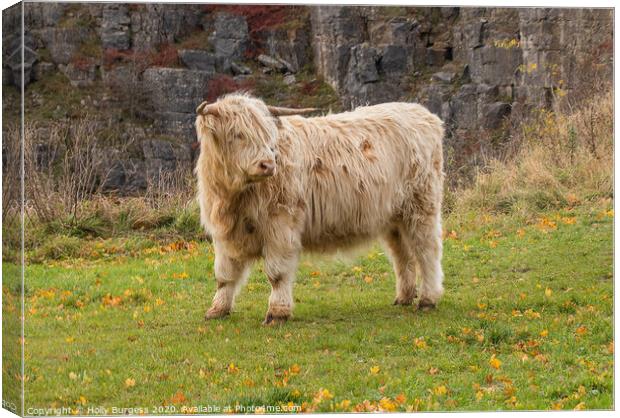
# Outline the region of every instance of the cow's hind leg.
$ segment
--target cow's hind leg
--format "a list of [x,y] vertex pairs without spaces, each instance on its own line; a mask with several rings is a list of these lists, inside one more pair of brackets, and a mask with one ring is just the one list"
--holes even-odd
[[419,292],[420,295],[419,304],[420,309],[427,309],[435,307],[443,293],[443,273],[441,264],[442,252],[441,227],[440,217],[439,213],[418,217],[409,228],[409,239],[411,240],[413,253],[417,261],[421,281]]
[[214,266],[217,289],[211,306],[206,315],[206,319],[213,319],[222,317],[228,315],[233,306],[235,297],[246,280],[249,274],[249,270],[250,262],[236,260],[220,253],[216,250],[215,264]]
[[396,297],[394,301],[394,305],[411,305],[416,296],[415,262],[411,250],[410,245],[403,234],[403,228],[399,226],[394,226],[385,236],[384,238],[391,255],[396,278]]

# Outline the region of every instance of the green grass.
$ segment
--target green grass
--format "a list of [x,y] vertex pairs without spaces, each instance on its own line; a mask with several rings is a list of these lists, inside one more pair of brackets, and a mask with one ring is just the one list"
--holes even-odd
[[[295,288],[296,306],[293,319],[281,326],[261,326],[270,289],[258,263],[240,296],[235,311],[228,319],[206,322],[203,318],[214,292],[213,251],[209,244],[148,248],[129,256],[122,252],[91,259],[52,260],[26,267],[26,407],[148,407],[150,412],[179,412],[182,406],[301,405],[304,410],[473,410],[573,408],[606,409],[613,408],[612,241],[613,214],[608,206],[546,214],[542,221],[524,224],[506,216],[489,222],[473,220],[478,228],[449,233],[444,241],[445,295],[436,311],[420,312],[411,307],[393,307],[394,276],[389,263],[379,246],[350,261],[307,257],[301,262]],[[4,292],[15,293],[17,284],[4,281]],[[11,309],[19,299],[5,297],[4,309]]]

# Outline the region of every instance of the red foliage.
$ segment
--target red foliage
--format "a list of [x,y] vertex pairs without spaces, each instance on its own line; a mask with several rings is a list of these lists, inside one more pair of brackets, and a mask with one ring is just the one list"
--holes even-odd
[[246,58],[251,59],[264,51],[260,48],[261,42],[261,32],[268,29],[276,28],[298,17],[301,8],[300,6],[274,5],[206,5],[204,10],[210,13],[215,12],[223,12],[243,16],[248,24],[249,36],[254,45],[253,47],[247,50],[245,54]]
[[114,48],[109,48],[104,50],[103,57],[103,62],[104,66],[109,67],[115,64],[115,63],[122,62],[132,57],[135,51],[127,50],[122,51]]
[[158,52],[153,53],[150,58],[150,62],[153,66],[166,67],[174,67],[179,65],[177,48],[172,45],[167,43],[162,45],[158,48]]
[[111,48],[104,51],[103,56],[103,65],[108,68],[118,63],[125,63],[132,62],[138,65],[144,69],[150,66],[169,67],[174,67],[179,65],[177,49],[172,44],[163,44],[155,51],[148,52],[146,51],[124,50],[119,50]]
[[318,80],[313,80],[311,81],[305,82],[301,85],[300,90],[303,95],[310,95],[310,96],[315,94],[319,88],[321,84]]
[[209,12],[217,12],[219,11],[244,16],[248,24],[249,31],[251,36],[255,35],[262,30],[273,28],[283,24],[296,16],[299,6],[273,5],[206,5],[205,10]]
[[94,63],[94,59],[93,59],[89,57],[85,57],[80,55],[77,55],[72,58],[71,62],[75,68],[76,68],[82,71],[85,71],[92,67]]
[[237,91],[250,91],[254,86],[254,80],[245,80],[241,82],[237,82],[231,77],[227,75],[221,74],[210,80],[208,84],[208,90],[207,101],[211,102],[215,101],[219,97],[223,95]]

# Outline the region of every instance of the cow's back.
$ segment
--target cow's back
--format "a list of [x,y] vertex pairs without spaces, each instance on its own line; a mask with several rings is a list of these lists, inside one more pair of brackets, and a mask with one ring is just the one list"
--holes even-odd
[[305,225],[302,241],[306,248],[320,250],[356,244],[380,233],[398,216],[405,200],[411,198],[411,187],[420,176],[427,177],[434,150],[441,150],[442,122],[421,106],[407,103],[391,103],[361,108],[352,112],[307,119],[293,117],[284,122],[295,135],[288,136],[291,150],[297,150],[296,158],[300,175],[304,180]]

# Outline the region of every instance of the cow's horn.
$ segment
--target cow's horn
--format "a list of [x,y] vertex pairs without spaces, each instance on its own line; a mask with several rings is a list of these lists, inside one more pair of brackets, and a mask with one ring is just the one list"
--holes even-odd
[[204,100],[196,109],[196,113],[199,115],[204,115],[211,114],[215,116],[219,116],[219,111],[215,105],[216,104],[209,104],[205,101]]
[[312,108],[302,108],[298,109],[281,107],[271,106],[267,106],[270,113],[274,116],[282,116],[293,115],[304,114],[316,112],[320,109]]

